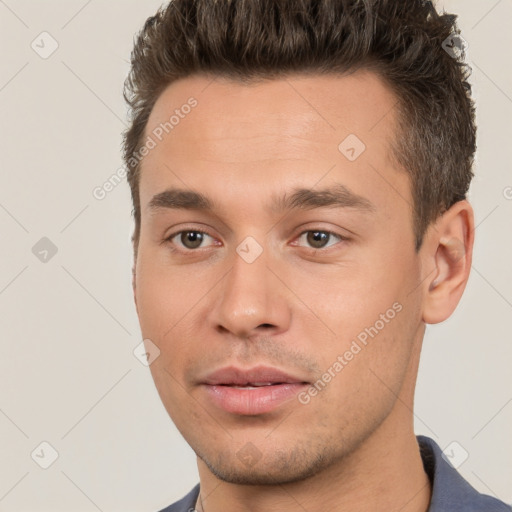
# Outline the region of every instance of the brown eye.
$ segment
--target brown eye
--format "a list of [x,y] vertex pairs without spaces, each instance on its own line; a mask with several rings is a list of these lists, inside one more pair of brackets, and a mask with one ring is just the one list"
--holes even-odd
[[307,233],[307,242],[314,248],[323,248],[329,240],[330,234],[325,232],[315,231],[311,231]]
[[203,231],[190,229],[186,230],[177,231],[165,238],[163,242],[169,243],[173,248],[175,250],[183,254],[193,252],[194,250],[201,249],[201,250],[216,246],[222,245],[211,235]]
[[336,244],[338,242],[345,240],[345,238],[340,235],[327,231],[313,230],[302,232],[299,238],[299,245],[310,248],[315,249],[324,249]]
[[180,242],[188,249],[194,249],[200,247],[204,239],[204,233],[196,231],[185,231],[180,234]]

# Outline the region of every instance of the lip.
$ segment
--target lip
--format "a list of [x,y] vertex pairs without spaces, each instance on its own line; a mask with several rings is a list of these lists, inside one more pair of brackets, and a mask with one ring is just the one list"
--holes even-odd
[[216,371],[208,375],[201,384],[214,405],[229,413],[243,415],[256,415],[270,412],[292,399],[305,387],[310,384],[300,378],[292,376],[276,368],[261,366],[245,370],[231,366]]
[[252,383],[293,384],[305,382],[302,378],[292,376],[274,367],[260,366],[248,369],[243,369],[231,366],[215,371],[207,376],[202,383],[209,385],[226,385],[243,386]]

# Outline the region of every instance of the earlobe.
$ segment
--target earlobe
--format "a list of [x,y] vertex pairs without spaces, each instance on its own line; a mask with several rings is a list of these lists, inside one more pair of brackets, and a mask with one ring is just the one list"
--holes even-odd
[[433,269],[426,281],[423,311],[423,322],[431,324],[439,323],[447,319],[453,312],[459,302],[468,280],[471,267],[474,236],[474,222],[472,206],[466,201],[461,201],[456,203],[446,212],[429,229],[426,235],[427,240],[425,257],[426,261],[425,268]]

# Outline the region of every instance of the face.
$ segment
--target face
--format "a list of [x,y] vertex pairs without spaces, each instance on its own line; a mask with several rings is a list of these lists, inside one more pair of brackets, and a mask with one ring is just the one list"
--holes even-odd
[[170,416],[203,463],[219,478],[238,483],[285,483],[311,476],[348,456],[393,416],[398,398],[411,383],[412,350],[422,333],[419,255],[415,251],[410,184],[407,175],[393,161],[390,149],[395,131],[394,96],[378,77],[366,71],[344,76],[299,76],[249,85],[197,76],[175,82],[162,93],[152,111],[145,134],[155,141],[143,160],[140,185],[141,227],[136,265],[135,296],[143,337],[158,347],[161,353],[150,366],[157,389]]

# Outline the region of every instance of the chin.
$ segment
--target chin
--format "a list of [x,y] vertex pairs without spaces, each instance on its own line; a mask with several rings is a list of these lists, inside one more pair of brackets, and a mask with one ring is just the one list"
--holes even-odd
[[327,458],[320,454],[291,453],[274,453],[270,461],[268,456],[263,456],[261,460],[253,464],[244,464],[235,457],[229,458],[219,455],[213,463],[211,458],[197,455],[205,464],[213,475],[225,482],[240,485],[280,485],[302,481],[315,476],[334,463],[333,456]]

